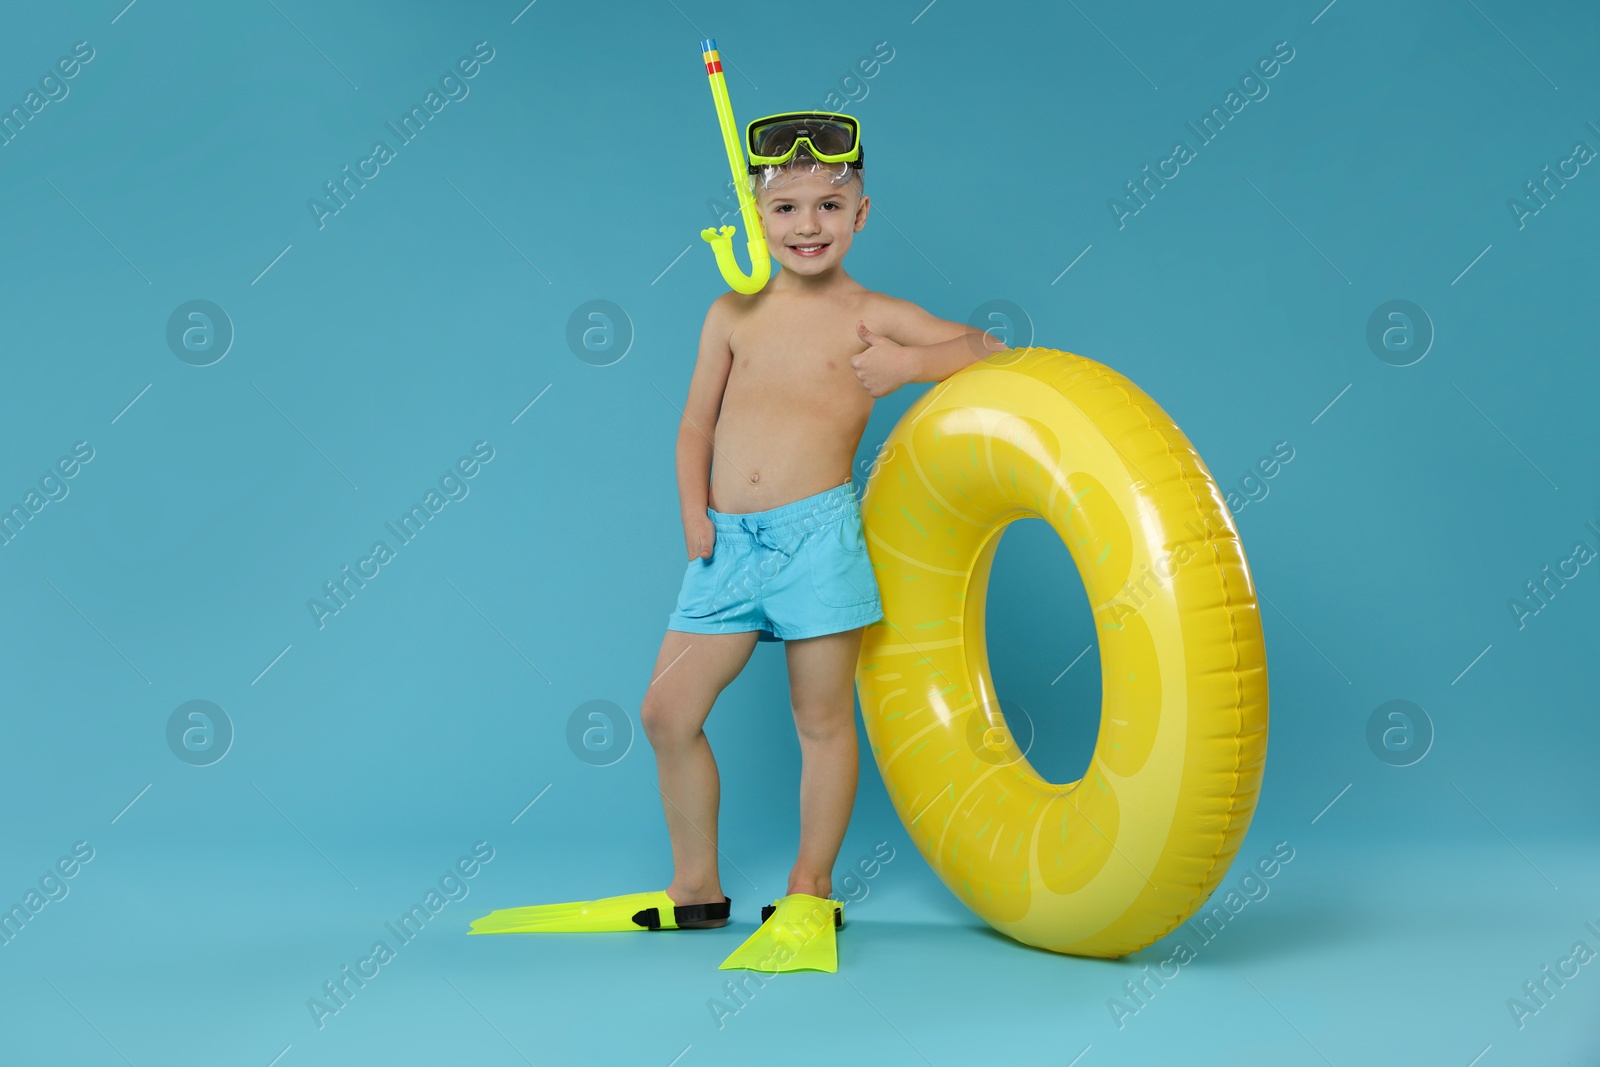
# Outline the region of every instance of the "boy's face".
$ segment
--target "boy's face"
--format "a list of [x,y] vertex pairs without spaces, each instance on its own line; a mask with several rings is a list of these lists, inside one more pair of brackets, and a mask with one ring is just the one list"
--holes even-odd
[[[808,174],[794,178],[776,190],[757,190],[757,199],[770,252],[783,269],[806,275],[817,275],[839,266],[850,246],[853,234],[863,229],[871,201],[859,192],[861,186],[853,179],[841,186],[832,185],[823,175]],[[822,246],[812,252],[808,246]]]

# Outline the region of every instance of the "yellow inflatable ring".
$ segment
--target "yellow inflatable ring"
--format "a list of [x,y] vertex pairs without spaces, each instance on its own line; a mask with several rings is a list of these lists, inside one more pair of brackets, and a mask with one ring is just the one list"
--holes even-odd
[[[952,892],[992,927],[1019,941],[1057,952],[1115,958],[1149,945],[1189,917],[1219,885],[1248,827],[1259,793],[1266,745],[1267,677],[1258,603],[1230,511],[1200,457],[1166,413],[1130,380],[1098,363],[1066,352],[1030,348],[998,352],[937,384],[912,406],[890,434],[862,497],[863,524],[886,618],[866,629],[856,675],[867,735],[894,806],[923,856]],[[1057,785],[1038,776],[1010,736],[994,694],[985,645],[985,599],[993,555],[1006,524],[1024,517],[1044,518],[1069,548],[1092,604],[1100,648],[1104,703],[1094,756],[1081,781]]]

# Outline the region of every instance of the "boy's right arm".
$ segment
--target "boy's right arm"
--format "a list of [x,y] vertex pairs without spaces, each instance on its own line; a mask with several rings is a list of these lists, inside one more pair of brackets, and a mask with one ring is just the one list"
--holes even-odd
[[676,468],[688,559],[710,557],[714,544],[714,525],[706,514],[716,425],[733,360],[729,339],[737,294],[729,292],[718,297],[711,305],[702,328],[697,359],[678,432],[676,451]]

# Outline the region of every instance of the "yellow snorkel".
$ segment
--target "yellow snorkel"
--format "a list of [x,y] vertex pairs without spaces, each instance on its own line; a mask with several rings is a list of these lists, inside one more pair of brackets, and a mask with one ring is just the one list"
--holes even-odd
[[729,99],[715,39],[704,39],[701,45],[712,94],[732,173],[734,187],[747,233],[751,272],[747,276],[739,266],[732,250],[732,237],[737,227],[707,228],[701,231],[702,238],[711,244],[720,272],[732,289],[744,295],[760,292],[771,276],[771,260],[755,199],[749,187],[748,165]]

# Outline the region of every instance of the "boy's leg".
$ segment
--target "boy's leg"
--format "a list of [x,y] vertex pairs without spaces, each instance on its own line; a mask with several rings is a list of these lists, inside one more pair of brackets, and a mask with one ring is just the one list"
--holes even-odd
[[858,749],[854,715],[854,683],[863,627],[785,643],[793,709],[803,758],[800,796],[801,828],[799,856],[790,874],[787,892],[827,897],[831,894],[831,873],[852,813],[858,777]]
[[702,727],[719,693],[738,675],[750,657],[758,636],[755,631],[708,635],[667,630],[641,708],[641,724],[656,754],[659,785],[672,846],[675,878],[665,891],[678,904],[720,902],[723,898],[718,870],[717,825],[720,785],[714,758]]

